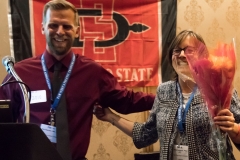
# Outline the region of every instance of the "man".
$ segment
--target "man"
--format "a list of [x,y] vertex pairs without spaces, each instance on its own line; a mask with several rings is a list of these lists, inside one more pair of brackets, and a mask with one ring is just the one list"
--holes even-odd
[[[42,55],[27,59],[15,64],[14,68],[20,78],[31,88],[32,96],[36,98],[35,103],[30,103],[30,122],[40,125],[44,131],[44,126],[55,125],[56,120],[54,113],[58,116],[58,106],[53,107],[55,99],[52,93],[53,88],[51,83],[53,76],[54,64],[61,61],[62,67],[60,71],[61,77],[65,78],[64,86],[59,90],[62,90],[66,97],[68,124],[70,139],[70,145],[71,155],[73,160],[80,160],[84,159],[89,145],[92,120],[93,116],[92,112],[95,104],[98,103],[103,106],[108,106],[120,113],[126,114],[130,113],[143,111],[151,109],[154,99],[154,95],[147,95],[140,92],[135,93],[126,89],[118,84],[116,79],[106,70],[102,68],[99,64],[86,57],[73,53],[71,49],[74,39],[78,37],[79,27],[79,20],[77,11],[72,4],[64,0],[54,0],[49,2],[44,6],[42,28],[42,34],[44,34],[46,39],[46,49]],[[21,122],[24,112],[24,102],[22,98],[21,91],[18,84],[11,84],[1,88],[6,96],[11,99],[14,110],[14,120]],[[11,75],[8,75],[4,81],[10,80]],[[52,112],[49,112],[50,108]]]

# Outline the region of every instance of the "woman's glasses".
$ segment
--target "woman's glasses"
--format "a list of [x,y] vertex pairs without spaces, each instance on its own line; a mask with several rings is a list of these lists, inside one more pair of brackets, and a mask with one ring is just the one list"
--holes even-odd
[[188,47],[182,48],[184,49],[180,48],[173,49],[173,55],[175,56],[179,56],[183,50],[185,55],[188,54],[194,54],[196,52],[196,48],[194,47],[186,46]]

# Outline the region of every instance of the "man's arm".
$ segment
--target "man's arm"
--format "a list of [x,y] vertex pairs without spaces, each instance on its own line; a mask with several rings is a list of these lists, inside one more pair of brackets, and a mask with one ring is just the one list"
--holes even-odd
[[117,112],[122,114],[126,114],[138,112],[146,111],[151,109],[153,105],[155,97],[156,96],[152,94],[148,94],[141,92],[135,92],[126,88],[122,86],[118,83],[116,78],[110,73],[104,69],[102,68],[99,76],[100,76],[99,82],[100,94],[99,104],[105,108],[105,107],[109,107],[113,109]]

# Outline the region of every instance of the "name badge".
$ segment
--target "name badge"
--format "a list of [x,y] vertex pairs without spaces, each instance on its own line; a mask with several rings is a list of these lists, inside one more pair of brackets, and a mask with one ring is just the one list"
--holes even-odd
[[52,143],[56,143],[56,128],[57,127],[44,124],[41,124],[40,127],[42,130]]
[[188,151],[188,146],[180,145],[174,145],[173,148],[173,160],[189,160]]
[[46,94],[46,90],[39,90],[37,91],[31,91],[31,97],[30,104],[36,103],[45,102],[47,101]]

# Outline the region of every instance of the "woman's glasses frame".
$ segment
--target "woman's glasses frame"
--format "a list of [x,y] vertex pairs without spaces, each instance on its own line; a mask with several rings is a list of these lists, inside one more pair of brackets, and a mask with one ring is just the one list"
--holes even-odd
[[185,55],[189,54],[187,55],[192,54],[194,54],[196,52],[197,48],[189,46],[188,46],[184,48],[175,48],[173,49],[173,53],[171,53],[175,56],[179,56],[180,55],[183,50]]

